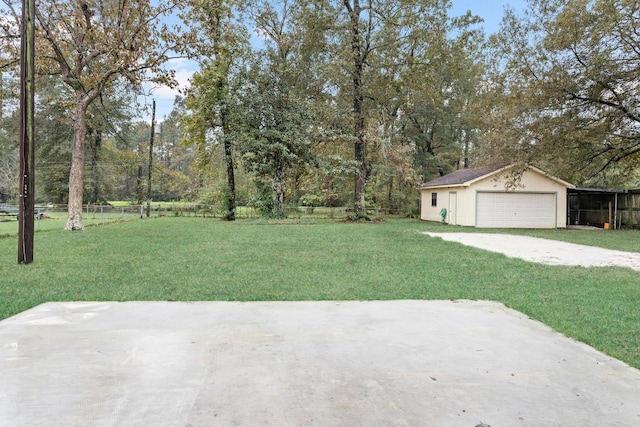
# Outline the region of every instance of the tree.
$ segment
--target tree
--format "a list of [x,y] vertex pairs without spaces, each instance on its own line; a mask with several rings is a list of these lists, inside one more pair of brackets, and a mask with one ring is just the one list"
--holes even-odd
[[125,126],[124,125],[120,132],[121,137],[115,139],[113,143],[113,149],[116,167],[114,168],[117,175],[124,178],[115,186],[114,193],[115,200],[130,200],[142,205],[146,197],[143,190],[143,164],[147,158],[150,129],[150,125],[146,122],[138,121]]
[[269,176],[272,181],[273,204],[271,216],[284,217],[285,189],[285,177],[288,169],[295,170],[313,162],[312,149],[312,134],[314,130],[311,107],[314,91],[310,76],[312,57],[306,49],[305,37],[309,34],[300,23],[306,11],[298,4],[284,0],[278,4],[263,1],[253,6],[252,13],[259,32],[264,37],[265,47],[252,64],[244,90],[245,113],[243,118],[244,136],[241,148],[245,167],[259,177]]
[[228,220],[235,220],[236,208],[236,199],[234,161],[233,123],[234,109],[237,105],[234,100],[237,87],[239,68],[243,54],[247,53],[248,36],[244,27],[236,19],[233,13],[238,13],[238,6],[233,1],[217,0],[194,0],[188,15],[188,21],[198,23],[192,30],[194,43],[189,48],[191,56],[199,60],[202,69],[192,77],[191,86],[186,101],[190,114],[184,116],[183,120],[190,134],[189,141],[197,145],[203,161],[199,164],[204,167],[208,167],[211,153],[206,149],[208,139],[220,139],[223,147],[226,170],[226,176],[224,218]]
[[529,10],[520,17],[510,10],[504,19],[501,31],[493,40],[496,62],[499,66],[492,79],[497,95],[504,99],[504,107],[495,106],[490,117],[495,124],[490,149],[498,159],[518,159],[539,164],[550,171],[577,183],[593,185],[624,185],[640,161],[640,95],[638,91],[637,77],[640,71],[640,36],[636,30],[640,25],[640,3],[626,0],[529,0]]
[[[17,104],[18,100],[19,86],[15,75],[17,60],[9,56],[7,51],[3,48],[0,52],[0,202],[4,203],[9,199],[15,199],[17,194],[19,154],[18,147],[18,126],[19,122]],[[0,13],[0,46],[13,45],[14,49],[19,49],[19,42],[11,25],[7,23],[5,18]]]
[[437,57],[433,57],[432,52],[425,52],[419,57],[414,57],[406,72],[402,76],[403,84],[408,90],[406,101],[402,106],[402,134],[415,149],[414,162],[417,172],[423,179],[428,180],[436,174],[441,176],[459,168],[467,168],[470,164],[471,149],[477,141],[480,124],[476,118],[482,114],[479,104],[484,65],[479,53],[483,33],[472,31],[468,31],[460,37],[443,39],[440,43],[444,48],[438,51]]
[[[36,153],[36,167],[37,199],[42,201],[67,204],[68,200],[69,166],[72,156],[72,142],[74,137],[73,90],[59,79],[54,76],[40,76],[38,87],[38,100],[36,115],[36,138],[38,143]],[[100,203],[114,199],[114,191],[119,180],[120,164],[118,149],[127,149],[129,144],[124,140],[135,113],[130,106],[136,104],[132,94],[123,87],[115,87],[91,105],[87,112],[87,157],[84,164],[86,170],[83,193],[83,199],[90,203]],[[146,128],[145,141],[150,132]]]
[[[68,217],[65,230],[83,230],[82,211],[86,138],[87,134],[87,112],[91,104],[108,90],[115,80],[121,79],[137,90],[142,82],[150,78],[171,83],[171,73],[160,68],[168,58],[170,49],[167,25],[161,23],[161,18],[167,15],[173,7],[171,0],[155,2],[154,6],[147,0],[92,0],[73,2],[58,0],[39,2],[36,12],[37,20],[37,38],[41,41],[37,45],[38,69],[40,73],[58,75],[74,92],[74,135],[69,183]],[[19,18],[14,0],[2,0],[7,8],[1,12],[10,14],[17,24]],[[16,26],[4,26],[3,30],[15,31]],[[9,41],[4,47],[12,48],[11,39],[2,39]]]
[[[0,202],[3,203],[9,198],[13,198],[15,194],[17,184],[18,160],[19,155],[18,150],[18,125],[17,110],[14,108],[7,108],[11,102],[15,102],[15,97],[11,94],[16,92],[15,84],[15,80],[4,74],[2,66],[0,66]],[[0,52],[0,65],[5,63],[6,59],[4,54]]]
[[[195,182],[194,170],[193,166],[195,158],[195,150],[190,146],[183,144],[186,133],[181,121],[181,117],[185,112],[186,107],[183,97],[177,96],[174,102],[174,107],[168,116],[164,117],[161,126],[161,133],[157,138],[156,145],[156,151],[158,158],[158,166],[168,171],[168,175],[176,178],[178,182],[174,181],[169,181],[169,186],[175,190],[165,195],[159,200],[165,200],[167,196],[172,200],[178,199],[191,200],[195,200],[197,194],[193,186]],[[178,191],[179,187],[178,183],[186,183],[186,188],[182,191]]]
[[350,129],[343,135],[352,143],[355,166],[354,183],[354,218],[366,217],[366,203],[367,187],[380,156],[376,151],[385,146],[377,136],[381,127],[390,126],[386,135],[397,135],[397,116],[409,110],[407,103],[421,91],[410,79],[408,71],[420,65],[424,68],[434,63],[443,62],[449,64],[447,50],[451,45],[448,38],[468,38],[467,28],[478,20],[469,14],[459,19],[452,19],[446,14],[451,6],[450,1],[423,0],[416,1],[400,0],[332,0],[309,0],[318,9],[323,9],[334,20],[326,20],[330,25],[325,32],[331,53],[330,78],[331,86],[329,90],[334,92],[338,108],[349,108],[351,115],[347,122]]
[[357,165],[354,184],[354,210],[357,217],[366,216],[365,205],[365,195],[367,183],[371,172],[371,168],[367,160],[367,142],[365,136],[366,125],[365,94],[364,80],[365,76],[365,68],[368,64],[369,57],[376,47],[374,38],[376,27],[375,9],[369,1],[368,7],[362,8],[359,0],[344,0],[343,4],[348,16],[350,39],[351,61],[349,66],[352,82],[351,92],[353,121],[354,153],[354,159]]
[[271,212],[272,217],[285,217],[285,178],[287,170],[311,161],[312,155],[309,128],[311,124],[310,116],[303,101],[293,93],[284,85],[286,80],[274,75],[274,69],[268,64],[264,67],[257,66],[253,73],[254,79],[248,88],[246,99],[246,112],[243,123],[246,130],[241,146],[242,157],[245,167],[259,177],[271,177],[273,201]]
[[17,125],[19,121],[17,117],[17,111],[14,111],[12,115],[0,116],[0,202],[4,203],[9,199],[16,199],[18,183],[18,164],[19,160],[18,145],[18,140],[17,136],[18,132]]

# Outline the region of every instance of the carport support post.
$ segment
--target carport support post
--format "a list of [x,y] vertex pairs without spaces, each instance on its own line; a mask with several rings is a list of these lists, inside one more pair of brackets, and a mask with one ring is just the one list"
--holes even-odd
[[35,0],[22,0],[21,56],[20,103],[20,129],[19,134],[20,142],[20,159],[19,174],[20,178],[19,199],[19,233],[18,264],[30,264],[33,260],[34,232],[34,194],[35,186],[34,135],[35,131],[34,120],[34,83],[35,69],[34,65],[35,31]]

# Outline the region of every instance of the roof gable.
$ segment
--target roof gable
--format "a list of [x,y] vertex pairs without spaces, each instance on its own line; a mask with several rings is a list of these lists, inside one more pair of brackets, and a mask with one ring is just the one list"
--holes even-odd
[[[515,164],[506,166],[502,165],[496,165],[473,168],[463,169],[455,171],[449,174],[423,184],[421,188],[456,187],[465,186],[469,186],[473,183],[514,167]],[[542,175],[549,179],[558,183],[568,188],[575,188],[575,186],[563,180],[550,175],[543,171],[531,165],[525,167]]]
[[488,166],[473,168],[461,169],[428,182],[422,185],[422,188],[435,187],[456,186],[460,186],[488,175],[498,170],[503,168],[503,166],[497,166]]

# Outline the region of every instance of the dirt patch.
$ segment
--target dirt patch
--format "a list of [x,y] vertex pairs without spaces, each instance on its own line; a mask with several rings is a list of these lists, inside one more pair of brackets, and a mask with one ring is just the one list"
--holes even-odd
[[640,253],[626,252],[533,237],[487,233],[440,233],[424,232],[431,237],[437,237],[447,241],[457,242],[465,245],[503,254],[509,257],[522,259],[526,261],[554,265],[561,265],[591,267],[601,267],[614,266],[627,267],[640,272]]

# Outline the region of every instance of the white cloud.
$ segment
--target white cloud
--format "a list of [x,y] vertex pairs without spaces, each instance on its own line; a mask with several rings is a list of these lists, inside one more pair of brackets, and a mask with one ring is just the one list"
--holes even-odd
[[178,83],[177,88],[170,88],[167,86],[160,86],[151,90],[153,97],[160,98],[165,98],[173,100],[175,96],[179,94],[179,90],[187,88],[189,85],[189,81],[192,76],[197,70],[197,64],[193,61],[185,59],[172,59],[167,64],[166,68],[174,70],[176,79]]
[[[180,90],[187,88],[190,84],[189,81],[192,76],[198,69],[197,63],[193,61],[183,58],[169,60],[165,68],[174,70],[176,80],[179,86],[172,88],[165,86],[147,86],[146,91],[151,94],[138,100],[142,103],[149,106],[152,104],[152,100],[156,99],[156,120],[160,121],[172,111],[174,101],[176,96],[180,95]],[[151,121],[151,108],[148,108],[148,113],[144,115],[144,120]]]

